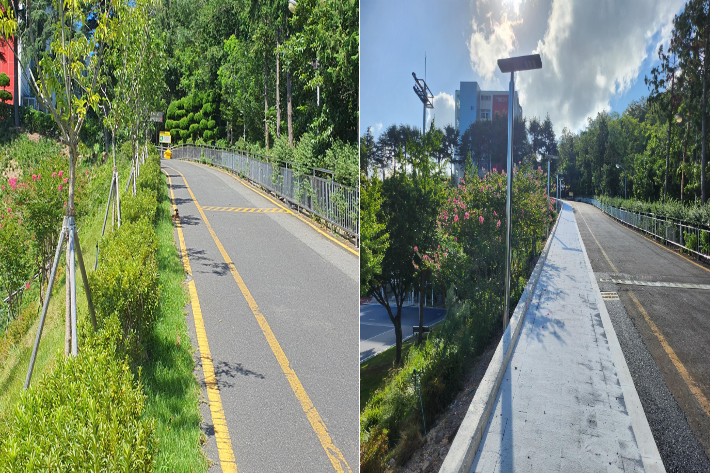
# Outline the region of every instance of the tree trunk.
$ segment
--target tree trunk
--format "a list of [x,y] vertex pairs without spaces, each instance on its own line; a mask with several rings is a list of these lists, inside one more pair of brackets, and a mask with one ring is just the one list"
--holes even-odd
[[668,126],[668,131],[667,150],[666,163],[664,183],[664,187],[663,202],[665,202],[667,195],[668,179],[669,161],[671,142],[671,134],[672,122],[671,124],[672,116],[671,118],[673,103],[674,81],[674,69],[673,72],[671,90],[669,111]]
[[[280,122],[281,118],[280,105],[280,66],[279,55],[277,52],[276,57],[276,134],[277,138],[280,138]],[[277,27],[276,34],[276,43],[277,49],[279,46],[279,37],[280,29],[281,28]]]
[[684,174],[685,168],[687,148],[687,141],[689,129],[689,122],[686,122],[686,131],[684,140],[682,160],[681,177],[681,203],[682,205],[684,200],[685,172]]
[[68,194],[66,212],[66,216],[75,216],[74,204],[74,200],[75,194],[74,190],[75,180],[75,169],[77,157],[76,143],[72,143],[69,150],[70,154],[69,170],[68,183]]
[[268,123],[268,93],[267,95],[268,87],[267,89],[268,83],[268,77],[267,56],[265,52],[264,63],[264,91],[265,111],[265,115],[264,119],[265,125],[265,146],[268,150],[269,146]]
[[288,138],[290,147],[294,147],[293,140],[292,114],[292,102],[291,79],[291,72],[287,71],[287,116]]
[[395,366],[399,366],[401,363],[403,338],[402,334],[401,317],[401,307],[398,303],[397,308],[397,315],[394,319],[394,324],[396,339],[396,347]]
[[[703,61],[703,82],[702,105],[702,131],[701,176],[701,202],[704,206],[707,198],[705,178],[705,169],[707,162],[707,89],[708,61],[707,59],[710,46],[710,24],[706,25],[705,37],[705,55]],[[708,23],[710,23],[710,13],[708,16]]]

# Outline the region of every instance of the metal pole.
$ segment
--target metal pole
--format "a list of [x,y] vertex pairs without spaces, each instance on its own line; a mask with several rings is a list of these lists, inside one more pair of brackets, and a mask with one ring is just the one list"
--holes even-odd
[[95,311],[92,298],[87,275],[85,268],[83,257],[80,245],[78,233],[75,232],[75,242],[79,266],[81,274],[90,315],[94,332],[98,331],[97,330],[97,325]]
[[504,330],[507,328],[509,315],[511,272],[511,243],[512,229],[511,220],[512,196],[513,152],[513,108],[514,86],[514,72],[511,72],[509,88],[508,133],[507,168],[506,215],[506,249],[505,256],[506,260],[505,287],[505,302],[503,318],[503,326]]
[[119,185],[119,176],[117,171],[115,171],[116,177],[115,176],[116,192],[116,202],[117,216],[118,228],[120,228],[121,224],[120,198],[119,191],[120,190]]
[[423,419],[424,433],[426,437],[426,428],[424,412],[423,407],[423,402],[421,396],[421,392],[418,379],[418,375],[416,369],[414,369],[413,372],[415,376],[415,379],[420,400],[420,404],[422,412]]
[[64,224],[60,233],[54,260],[46,292],[38,329],[32,353],[24,387],[24,389],[28,389],[30,382],[37,354],[43,328],[47,312],[58,265],[62,247],[65,239],[66,226]]
[[71,309],[71,332],[72,356],[76,357],[78,353],[77,322],[76,290],[75,265],[75,226],[73,217],[69,217],[68,253],[69,255],[69,266],[67,274],[69,280],[71,295],[71,301],[70,305]]

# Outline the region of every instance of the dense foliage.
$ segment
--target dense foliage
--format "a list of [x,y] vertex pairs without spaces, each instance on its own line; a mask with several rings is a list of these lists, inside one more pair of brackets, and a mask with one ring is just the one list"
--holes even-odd
[[0,440],[0,470],[5,471],[103,471],[152,472],[156,447],[153,431],[153,421],[142,417],[145,398],[125,360],[121,360],[111,348],[121,336],[115,323],[110,324],[89,342],[76,358],[60,358],[56,367],[23,394],[13,413],[7,430]]
[[[447,162],[460,167],[462,172],[464,168],[473,165],[484,171],[497,170],[506,170],[507,152],[507,134],[508,130],[507,117],[498,113],[490,120],[479,120],[471,124],[467,130],[460,132],[450,125],[439,130],[433,122],[428,133],[434,133],[438,138],[439,145],[431,151],[431,157],[439,164]],[[408,156],[412,144],[421,140],[421,131],[408,125],[390,125],[376,139],[369,127],[361,138],[360,168],[369,176],[379,169],[383,174],[387,168],[396,168],[399,153]],[[542,123],[537,117],[517,119],[514,124],[514,137],[513,162],[518,165],[534,156],[557,155],[557,143],[551,120],[548,115]]]
[[357,0],[339,0],[328,2],[301,0],[291,13],[288,0],[271,0],[264,2],[249,0],[202,0],[198,2],[183,0],[163,0],[157,12],[157,22],[166,33],[165,44],[167,66],[165,70],[166,100],[168,104],[165,129],[171,131],[172,143],[194,143],[233,147],[274,157],[281,162],[334,170],[338,181],[353,185],[357,182],[356,144],[358,131],[359,41],[359,9]]
[[[504,302],[505,198],[506,174],[500,173],[480,174],[471,170],[457,185],[442,187],[443,200],[426,202],[433,208],[433,220],[429,219],[427,209],[417,191],[427,166],[413,161],[411,172],[397,171],[380,183],[376,175],[368,181],[363,175],[363,224],[371,227],[363,231],[361,269],[361,294],[373,294],[383,306],[389,301],[377,295],[411,291],[416,280],[424,272],[430,273],[439,292],[446,292],[447,317],[443,328],[423,344],[412,348],[402,366],[394,371],[382,388],[376,391],[361,413],[361,467],[363,471],[381,471],[388,457],[402,464],[421,440],[422,420],[418,394],[414,387],[414,369],[418,372],[423,407],[427,425],[448,405],[460,388],[465,368],[500,329]],[[541,169],[523,165],[513,175],[512,309],[521,295],[536,258],[543,246],[547,227],[553,223],[554,215],[547,211],[546,176]],[[414,157],[420,154],[417,146],[410,145]]]

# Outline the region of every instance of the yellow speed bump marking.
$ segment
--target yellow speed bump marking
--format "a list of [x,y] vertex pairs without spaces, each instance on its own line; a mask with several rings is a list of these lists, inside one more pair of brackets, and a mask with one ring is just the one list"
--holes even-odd
[[[634,294],[630,291],[627,291],[630,297],[643,317],[652,332],[656,337],[683,380],[706,414],[710,417],[710,403],[702,392],[663,335]],[[579,212],[585,222],[590,233],[615,273],[618,273],[589,227],[583,215]]]
[[290,363],[269,325],[232,261],[211,226],[202,208],[195,197],[184,176],[180,171],[170,168],[181,175],[190,194],[206,226],[219,250],[233,277],[254,315],[271,349],[312,427],[335,470],[339,473],[352,472],[340,450],[335,446],[321,417],[309,397],[294,370],[290,367]]
[[[224,473],[237,473],[237,468],[235,458],[217,383],[198,297],[194,280],[192,277],[188,284],[201,360],[203,369],[210,410],[214,427],[216,441],[221,468]],[[191,268],[187,252],[183,232],[178,218],[176,223],[184,267],[188,274],[192,276]],[[175,207],[175,199],[170,176],[166,173],[168,179],[172,202]]]
[[202,209],[206,211],[224,211],[228,212],[251,213],[292,213],[290,210],[281,208],[253,208],[231,207],[223,207],[203,206]]
[[307,219],[285,207],[281,202],[265,193],[243,182],[241,178],[236,175],[217,167],[216,170],[230,176],[242,184],[249,189],[267,199],[284,210],[298,218],[305,223],[310,226],[319,233],[337,244],[355,255],[359,257],[359,252],[351,248],[323,231]]

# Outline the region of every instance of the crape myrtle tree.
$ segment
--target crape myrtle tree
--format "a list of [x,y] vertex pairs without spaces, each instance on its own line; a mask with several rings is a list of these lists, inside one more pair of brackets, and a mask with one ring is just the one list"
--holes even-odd
[[396,350],[395,363],[400,364],[402,345],[402,305],[417,280],[417,251],[434,247],[436,240],[436,218],[445,194],[446,179],[439,166],[434,162],[433,154],[441,145],[441,135],[430,131],[425,136],[423,142],[409,141],[410,158],[405,161],[403,152],[399,153],[397,170],[380,184],[375,178],[366,189],[367,206],[365,210],[374,214],[365,216],[378,224],[371,229],[373,234],[369,236],[366,249],[367,257],[361,261],[361,293],[370,294],[386,309],[389,317],[394,326],[396,338]]

